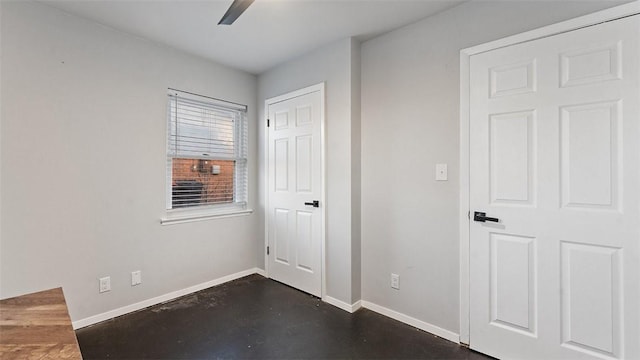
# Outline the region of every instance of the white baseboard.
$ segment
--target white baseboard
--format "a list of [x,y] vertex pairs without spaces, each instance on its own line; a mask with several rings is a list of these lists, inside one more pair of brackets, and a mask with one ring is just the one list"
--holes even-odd
[[[247,276],[253,274],[257,274],[266,277],[265,269],[253,268],[199,284],[129,305],[72,322],[74,330],[88,326],[139,310],[184,296],[210,287],[215,286]],[[360,300],[352,304],[348,304],[340,300],[329,296],[324,296],[323,301],[350,313],[353,313],[362,307],[407,324],[440,337],[456,343],[460,342],[460,335],[450,331],[387,308],[364,300]]]
[[417,328],[453,342],[460,343],[460,339],[459,334],[449,331],[428,323],[398,312],[364,300],[360,302],[362,307],[386,316]]
[[264,269],[256,268],[256,274],[260,275],[266,278],[267,276],[266,271]]
[[362,308],[362,300],[358,300],[358,301],[351,305],[352,311],[353,313],[361,308]]
[[327,295],[323,299],[323,301],[329,304],[337,307],[350,313],[352,313],[358,310],[361,306],[361,301],[357,301],[356,303],[352,304],[351,305],[347,303]]
[[139,310],[184,296],[210,287],[215,286],[234,280],[253,274],[259,274],[264,276],[264,270],[256,268],[252,268],[216,279],[199,284],[183,289],[175,291],[149,299],[102,313],[72,322],[74,330],[88,326]]

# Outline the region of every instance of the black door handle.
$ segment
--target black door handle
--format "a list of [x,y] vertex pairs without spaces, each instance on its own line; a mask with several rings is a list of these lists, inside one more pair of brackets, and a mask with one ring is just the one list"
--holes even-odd
[[306,202],[303,204],[310,206],[314,206],[312,207],[318,208],[319,206],[319,201],[317,200],[313,200],[313,202]]
[[485,212],[474,212],[474,221],[481,222],[489,221],[492,222],[499,222],[499,218],[487,217]]

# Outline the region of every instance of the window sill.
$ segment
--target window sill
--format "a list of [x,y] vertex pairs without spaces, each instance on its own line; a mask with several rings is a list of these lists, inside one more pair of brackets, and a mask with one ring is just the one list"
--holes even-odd
[[190,212],[173,213],[168,213],[166,217],[160,219],[161,225],[169,225],[209,220],[249,215],[253,213],[253,209],[237,209],[231,210],[231,209],[226,211],[208,212]]

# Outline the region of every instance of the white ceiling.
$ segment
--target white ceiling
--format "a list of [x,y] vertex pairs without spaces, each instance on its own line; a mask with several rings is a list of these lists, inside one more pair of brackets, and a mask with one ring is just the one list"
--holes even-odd
[[135,0],[131,1],[43,0],[46,4],[137,36],[170,46],[174,48],[252,73],[258,74],[282,62],[334,41],[352,36],[365,40],[460,4],[465,0],[256,0],[234,24],[229,26],[218,26],[217,23],[233,0]]

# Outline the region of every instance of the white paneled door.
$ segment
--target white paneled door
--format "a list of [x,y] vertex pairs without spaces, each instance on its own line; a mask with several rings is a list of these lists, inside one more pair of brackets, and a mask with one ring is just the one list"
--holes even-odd
[[640,210],[640,49],[640,14],[618,20],[471,56],[470,137],[470,346],[474,349],[503,359],[640,359]]
[[322,194],[321,117],[322,92],[318,89],[311,92],[300,91],[277,99],[277,102],[268,104],[269,125],[268,130],[268,243],[269,248],[268,261],[269,277],[319,297],[321,296],[322,271],[321,267],[322,251]]

